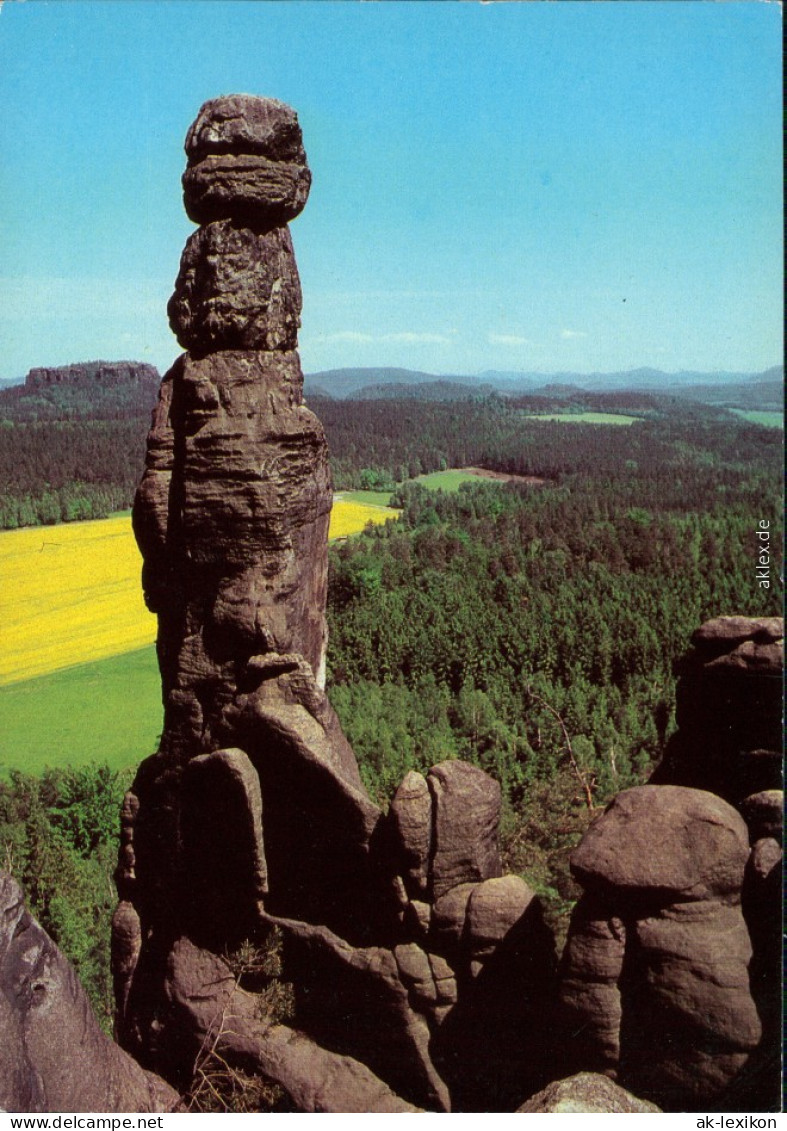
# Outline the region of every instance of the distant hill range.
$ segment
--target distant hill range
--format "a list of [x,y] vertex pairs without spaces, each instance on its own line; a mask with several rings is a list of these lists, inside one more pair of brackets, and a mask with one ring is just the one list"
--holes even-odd
[[722,407],[782,410],[784,394],[784,366],[777,366],[759,373],[681,371],[677,373],[667,373],[650,367],[618,372],[583,374],[568,372],[552,374],[488,370],[476,375],[439,375],[397,368],[352,368],[328,370],[305,375],[306,395],[339,398],[376,399],[398,397],[412,397],[420,399],[461,399],[496,394],[517,397],[527,395],[570,398],[585,392],[616,392],[639,391],[684,398]]
[[[589,394],[637,394],[686,399],[722,408],[783,410],[784,366],[777,366],[759,373],[681,371],[673,374],[648,367],[618,372],[582,374],[568,371],[554,374],[489,370],[476,375],[435,374],[399,368],[343,368],[307,374],[304,381],[307,396],[340,399],[378,399],[409,398],[434,401],[475,399],[496,395],[512,398],[545,398],[558,404],[562,400],[580,403]],[[98,419],[118,419],[148,413],[154,406],[161,376],[151,364],[131,361],[94,361],[59,367],[33,367],[22,383],[0,381],[0,418],[18,421]]]
[[160,382],[160,376],[156,368],[150,364],[130,361],[94,361],[59,367],[41,367],[31,369],[22,384],[13,384],[0,388],[0,419],[24,422],[51,420],[110,420],[148,414],[154,406]]

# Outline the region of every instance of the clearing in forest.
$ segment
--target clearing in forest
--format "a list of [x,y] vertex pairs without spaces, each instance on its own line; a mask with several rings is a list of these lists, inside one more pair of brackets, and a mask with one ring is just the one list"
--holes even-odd
[[589,412],[536,414],[528,416],[526,420],[562,422],[577,424],[583,423],[601,425],[631,425],[642,418],[615,413],[595,412]]
[[733,409],[731,411],[748,422],[758,424],[765,427],[780,428],[784,428],[784,416],[782,412],[769,410],[755,410]]
[[463,483],[477,483],[481,479],[485,477],[479,469],[451,469],[420,475],[411,481],[429,489],[440,490],[450,493],[457,492]]

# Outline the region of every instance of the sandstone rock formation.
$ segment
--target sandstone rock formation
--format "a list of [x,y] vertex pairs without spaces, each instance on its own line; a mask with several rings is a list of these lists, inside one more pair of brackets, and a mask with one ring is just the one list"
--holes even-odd
[[677,689],[677,733],[670,742],[663,761],[651,779],[654,783],[682,785],[710,790],[736,805],[749,795],[782,787],[782,713],[783,619],[770,617],[756,619],[739,616],[722,616],[704,623],[692,636],[693,649],[683,662]]
[[43,420],[70,419],[93,419],[114,420],[128,416],[143,417],[148,415],[155,404],[161,378],[155,367],[146,363],[130,361],[92,361],[56,367],[36,367],[29,370],[24,383],[0,389],[0,410],[5,418],[22,423]]
[[682,787],[649,785],[622,792],[592,826],[572,857],[571,867],[586,891],[575,910],[562,966],[561,998],[565,1038],[574,1064],[616,1076],[623,1086],[669,1110],[725,1109],[721,1097],[742,1072],[762,1037],[762,1024],[748,984],[752,947],[739,902],[750,849],[746,824],[732,806],[711,793]]
[[238,95],[218,98],[205,103],[188,132],[185,145],[189,165],[183,178],[184,202],[188,216],[199,225],[227,217],[272,227],[284,225],[298,215],[306,203],[311,181],[297,116],[291,108],[275,100]]
[[[277,1082],[301,1111],[515,1111],[529,1095],[533,1110],[646,1110],[712,1107],[758,1067],[774,966],[773,892],[777,853],[773,765],[775,683],[780,625],[726,617],[702,627],[681,682],[678,737],[651,785],[623,792],[589,831],[572,861],[585,892],[574,915],[558,988],[554,944],[535,894],[520,877],[503,875],[499,847],[500,789],[483,771],[455,760],[407,775],[384,816],[365,793],[356,760],[325,694],[327,539],[331,486],[323,428],[304,404],[297,342],[302,297],[287,223],[304,207],[311,179],[295,114],[281,103],[239,94],[206,102],[186,138],[185,207],[200,228],[187,242],[168,315],[185,351],[163,380],[134,511],[147,605],[159,615],[158,650],[165,714],[160,750],[142,764],[122,809],[113,956],[120,1041],[183,1089],[206,1059]],[[284,939],[282,977],[293,990],[294,1023],[270,1010],[266,979],[239,971],[237,955],[262,953],[279,931]],[[592,1073],[614,1076],[645,1099],[640,1102]],[[535,1096],[558,1075],[584,1074]],[[753,939],[758,984],[749,989]]]
[[747,825],[752,849],[743,880],[742,906],[753,950],[749,970],[751,989],[763,1026],[763,1037],[757,1053],[750,1058],[728,1101],[743,1107],[748,1103],[767,1104],[771,1109],[779,1105],[782,917],[781,908],[782,861],[781,850],[784,805],[782,760],[783,668],[783,619],[774,617],[721,616],[705,623],[692,635],[693,648],[681,665],[677,691],[677,719],[679,727],[651,781],[660,784],[680,784],[713,791],[737,806]]
[[86,363],[79,363],[57,367],[38,367],[30,369],[25,380],[25,389],[30,390],[40,390],[57,386],[68,386],[82,388],[90,388],[96,386],[137,384],[155,392],[161,378],[155,367],[147,363],[123,361],[115,362],[97,361]]
[[[543,1082],[544,1002],[554,983],[555,951],[533,892],[518,877],[502,877],[497,835],[501,789],[484,772],[458,761],[408,776],[385,819],[361,784],[356,760],[324,692],[327,532],[332,493],[323,428],[304,405],[297,341],[302,295],[287,224],[306,202],[310,180],[296,116],[275,101],[232,95],[205,104],[188,133],[184,192],[186,211],[201,226],[187,243],[168,310],[173,329],[186,350],[163,380],[134,511],[146,602],[159,616],[158,648],[165,714],[160,750],[142,765],[123,807],[113,959],[120,1038],[126,1046],[184,1088],[207,1040],[217,1038],[227,1061],[282,1082],[295,1103],[310,1110],[486,1110],[491,1098],[508,1110]],[[240,989],[223,957],[246,945],[261,946],[274,928],[284,933],[286,978],[294,985],[298,1033],[260,1017],[260,995]],[[478,1052],[477,1026],[488,1034]]]
[[21,891],[11,876],[0,872],[0,1093],[0,1109],[11,1112],[167,1112],[179,1109],[179,1096],[162,1079],[143,1069],[102,1033],[73,970],[56,946],[25,908]]
[[583,1072],[569,1078],[553,1082],[540,1092],[532,1097],[517,1110],[521,1113],[560,1113],[565,1114],[588,1113],[625,1114],[646,1113],[657,1113],[661,1111],[657,1106],[639,1099],[611,1081],[608,1077],[590,1072]]

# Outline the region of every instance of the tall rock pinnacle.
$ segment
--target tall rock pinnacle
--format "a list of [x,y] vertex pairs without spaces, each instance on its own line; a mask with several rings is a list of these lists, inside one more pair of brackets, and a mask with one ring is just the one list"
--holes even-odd
[[132,1047],[147,1048],[145,1032],[163,999],[167,949],[183,932],[220,952],[258,929],[263,907],[318,920],[348,933],[368,919],[368,846],[379,813],[362,788],[355,757],[324,694],[326,642],[327,538],[332,492],[326,440],[318,419],[302,404],[303,377],[296,348],[302,296],[287,223],[306,203],[311,179],[294,110],[274,100],[236,94],[207,102],[187,134],[184,197],[187,213],[202,226],[188,239],[168,310],[173,330],[186,351],[164,377],[148,440],[146,465],[132,516],[142,556],[145,602],[159,618],[157,647],[162,679],[164,726],[159,752],[142,764],[125,803],[118,880],[121,901],[115,930],[120,1026]]
[[[112,950],[120,1043],[177,1085],[187,1086],[200,1050],[215,1046],[227,1063],[254,1064],[306,1101],[321,1073],[342,1079],[343,1098],[309,1100],[313,1110],[403,1110],[414,1104],[450,1110],[453,1091],[464,1103],[485,1105],[489,1088],[512,1107],[545,1080],[541,1067],[522,1069],[533,1057],[529,1034],[554,978],[554,950],[532,890],[516,877],[502,878],[497,839],[501,788],[478,768],[452,760],[409,779],[388,820],[367,797],[351,747],[324,693],[328,524],[333,492],[322,425],[303,403],[297,341],[302,295],[288,225],[306,203],[311,179],[295,113],[279,102],[238,94],[204,104],[186,137],[185,208],[199,227],[187,242],[167,313],[184,352],[162,381],[134,511],[146,602],[159,617],[158,648],[165,715],[160,750],[141,765],[123,805]],[[243,945],[264,946],[273,926],[284,933],[286,967],[294,987],[298,1035],[268,1027],[264,1001],[238,989],[226,960]],[[471,1030],[475,1022],[497,1033],[480,1057]]]
[[134,508],[134,527],[146,563],[143,579],[148,606],[159,615],[159,652],[166,699],[163,750],[209,751],[219,742],[225,715],[252,657],[297,653],[310,665],[320,686],[324,682],[327,531],[332,494],[326,444],[321,424],[302,403],[302,374],[296,350],[302,295],[287,221],[303,209],[311,180],[294,111],[278,102],[244,95],[216,99],[204,105],[185,140],[189,165],[183,178],[186,212],[202,225],[187,242],[169,308],[170,323],[186,353],[165,377],[148,445],[147,466]]

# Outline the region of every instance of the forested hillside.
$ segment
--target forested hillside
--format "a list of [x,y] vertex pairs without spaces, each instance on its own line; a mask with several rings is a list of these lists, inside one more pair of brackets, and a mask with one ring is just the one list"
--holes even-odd
[[[641,391],[596,393],[560,386],[537,395],[469,397],[431,401],[402,397],[378,400],[337,400],[315,396],[308,403],[324,423],[330,447],[336,489],[365,487],[390,488],[424,472],[473,464],[497,470],[554,478],[598,468],[598,460],[617,478],[632,461],[671,479],[676,468],[685,472],[686,486],[693,491],[699,467],[710,473],[720,465],[718,451],[738,452],[737,460],[747,463],[761,444],[777,450],[782,436],[738,420],[725,410]],[[37,384],[0,391],[0,529],[101,517],[130,505],[142,470],[145,440],[157,383],[147,367],[142,367],[140,380],[108,384],[82,377],[74,382]],[[568,444],[560,422],[532,420],[533,416],[555,412],[575,417],[586,411],[627,414],[643,422],[610,444],[607,430],[591,432],[581,439],[572,431]]]
[[129,507],[143,466],[145,437],[161,377],[152,365],[132,362],[92,362],[57,368],[31,370],[24,384],[0,391],[0,529],[106,517],[112,511]]
[[[403,519],[332,550],[330,593],[330,693],[372,792],[383,801],[409,768],[423,768],[455,755],[482,766],[502,783],[508,805],[510,862],[539,884],[557,911],[571,892],[566,853],[594,809],[623,787],[643,781],[674,725],[675,666],[701,621],[721,613],[779,614],[780,597],[756,582],[756,527],[762,517],[769,519],[778,546],[780,443],[765,429],[698,421],[658,422],[614,429],[578,425],[530,424],[517,441],[502,428],[491,461],[501,470],[548,476],[552,482],[542,487],[494,484],[464,487],[453,496],[407,485],[395,495]],[[408,445],[404,429],[398,443],[388,436],[394,463]],[[421,454],[410,449],[409,458],[421,465]]]

